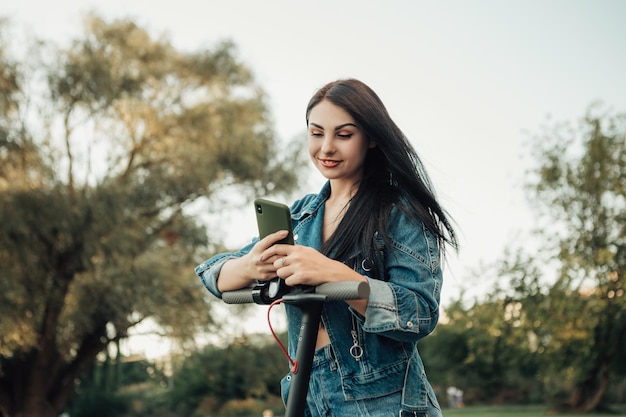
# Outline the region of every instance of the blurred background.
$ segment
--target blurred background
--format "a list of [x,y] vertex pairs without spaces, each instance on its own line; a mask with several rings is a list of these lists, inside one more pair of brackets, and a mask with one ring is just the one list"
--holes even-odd
[[[268,408],[281,413],[277,382],[288,369],[264,322],[266,307],[236,308],[211,300],[192,269],[214,253],[243,246],[257,233],[251,201],[261,195],[288,203],[320,188],[324,180],[309,165],[305,148],[305,106],[316,89],[336,78],[356,77],[372,87],[422,157],[441,200],[457,224],[462,250],[447,257],[440,328],[422,344],[424,363],[443,406],[457,408],[446,392],[451,386],[464,391],[463,405],[527,404],[562,412],[598,412],[626,402],[624,271],[626,267],[625,125],[626,99],[626,3],[618,0],[492,1],[324,1],[312,3],[281,1],[178,2],[63,0],[55,2],[25,0],[0,5],[0,107],[0,182],[2,221],[0,288],[0,416],[94,415],[106,408],[106,415],[249,416]],[[282,331],[285,323],[278,309],[272,323]]]

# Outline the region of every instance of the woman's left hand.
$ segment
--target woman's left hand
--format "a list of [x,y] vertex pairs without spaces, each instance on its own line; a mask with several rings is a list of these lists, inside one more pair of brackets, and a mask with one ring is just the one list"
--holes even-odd
[[310,285],[314,286],[327,282],[354,280],[363,280],[364,278],[343,263],[331,259],[314,249],[306,246],[277,244],[272,246],[263,252],[262,259],[268,259],[275,255],[277,258],[273,265],[277,269],[276,274],[285,281],[288,286],[302,285]]
[[[352,281],[366,281],[367,279],[343,263],[329,258],[311,247],[296,245],[275,244],[264,251],[260,260],[269,259],[273,256],[279,257],[274,262],[277,274],[288,286],[305,285],[315,286],[327,282]],[[367,299],[345,301],[364,317],[367,307]]]

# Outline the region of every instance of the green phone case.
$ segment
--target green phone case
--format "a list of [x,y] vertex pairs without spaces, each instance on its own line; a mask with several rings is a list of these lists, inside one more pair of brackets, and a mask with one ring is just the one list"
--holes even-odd
[[288,236],[276,243],[283,244],[294,244],[291,217],[289,207],[283,204],[264,199],[256,199],[254,202],[256,216],[260,239],[261,239],[270,234],[280,230],[288,230],[289,232]]

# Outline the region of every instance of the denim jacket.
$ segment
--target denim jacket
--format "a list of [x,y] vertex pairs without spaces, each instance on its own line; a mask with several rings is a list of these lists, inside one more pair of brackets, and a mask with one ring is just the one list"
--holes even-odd
[[[440,408],[433,390],[427,379],[416,343],[434,330],[438,320],[442,275],[439,250],[436,238],[428,231],[423,223],[410,218],[396,206],[392,208],[386,233],[391,237],[392,248],[385,247],[384,266],[386,280],[373,279],[368,276],[372,262],[362,257],[347,261],[355,270],[368,279],[370,291],[365,317],[353,310],[343,301],[331,301],[324,304],[322,316],[342,377],[345,400],[372,398],[402,391],[402,415],[421,416],[434,409],[440,415]],[[320,249],[322,244],[322,231],[324,204],[330,193],[330,186],[327,182],[318,195],[310,194],[295,202],[291,207],[294,241],[298,244]],[[257,238],[252,243],[236,252],[217,255],[196,267],[195,271],[206,288],[217,297],[222,297],[215,283],[221,267],[227,260],[241,256],[250,251]],[[295,358],[302,315],[298,307],[285,304],[288,320],[289,355]],[[354,342],[350,332],[355,328],[359,343],[363,350],[363,356],[357,361],[349,352]],[[289,374],[282,380],[283,396],[286,400],[290,378]]]

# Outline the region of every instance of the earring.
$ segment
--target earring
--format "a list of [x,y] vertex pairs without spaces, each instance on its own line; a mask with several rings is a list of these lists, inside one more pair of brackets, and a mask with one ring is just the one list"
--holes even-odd
[[394,180],[393,175],[391,171],[389,171],[389,185],[393,187],[397,187],[398,185],[399,184],[395,181]]

